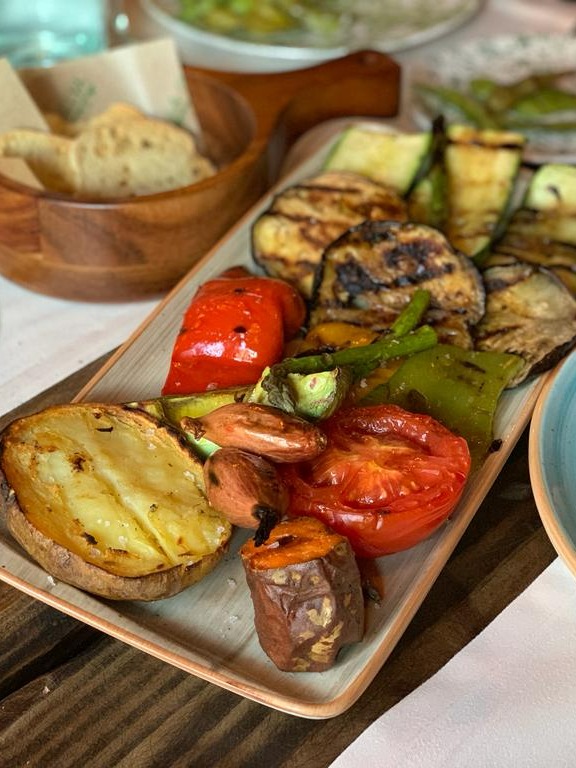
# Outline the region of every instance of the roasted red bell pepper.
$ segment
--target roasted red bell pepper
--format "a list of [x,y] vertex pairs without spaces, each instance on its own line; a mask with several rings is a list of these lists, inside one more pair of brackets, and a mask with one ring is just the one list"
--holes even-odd
[[185,313],[182,327],[174,345],[170,367],[162,394],[183,394],[252,384],[258,380],[264,368],[277,362],[282,358],[285,341],[293,337],[301,327],[305,318],[304,300],[292,286],[280,280],[247,274],[242,268],[234,268],[199,287]]

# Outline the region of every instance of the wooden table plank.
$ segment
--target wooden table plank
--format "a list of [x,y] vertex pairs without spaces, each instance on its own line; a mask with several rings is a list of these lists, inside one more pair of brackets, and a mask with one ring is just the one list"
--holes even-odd
[[2,629],[0,636],[0,700],[42,674],[76,655],[78,650],[89,645],[99,634],[81,623],[30,598],[0,581],[0,613]]

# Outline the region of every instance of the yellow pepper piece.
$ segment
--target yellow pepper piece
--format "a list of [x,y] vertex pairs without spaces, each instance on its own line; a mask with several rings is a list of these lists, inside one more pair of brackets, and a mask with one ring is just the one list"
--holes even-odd
[[310,329],[307,334],[305,340],[305,344],[307,348],[312,349],[324,347],[343,348],[366,345],[372,343],[379,335],[379,333],[366,328],[349,323],[341,322],[324,322]]

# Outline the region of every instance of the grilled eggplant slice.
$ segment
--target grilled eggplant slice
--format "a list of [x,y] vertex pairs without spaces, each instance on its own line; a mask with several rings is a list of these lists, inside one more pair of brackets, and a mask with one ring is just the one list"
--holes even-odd
[[524,359],[525,365],[508,385],[515,386],[530,377],[550,369],[576,345],[576,300],[562,282],[550,271],[523,262],[490,267],[483,274],[486,290],[486,313],[475,329],[476,349],[516,354]]
[[470,259],[454,250],[441,232],[425,225],[384,221],[367,221],[350,229],[325,251],[311,309],[311,326],[332,321],[352,323],[380,331],[389,327],[407,304],[418,287],[430,292],[430,306],[422,321],[435,327],[441,341],[466,348],[473,346],[470,327],[476,324],[484,313],[485,303],[484,289],[480,273]]
[[576,245],[557,241],[547,234],[544,220],[538,213],[527,209],[520,209],[514,214],[502,239],[494,246],[484,264],[484,268],[500,265],[522,262],[545,267],[554,273],[576,297]]
[[522,205],[513,215],[502,238],[495,244],[485,265],[489,266],[513,262],[517,260],[547,267],[557,275],[572,293],[576,296],[576,168],[566,165],[550,164],[541,167],[534,174],[530,182]]
[[297,287],[305,298],[310,297],[316,272],[325,248],[348,228],[367,219],[383,219],[405,221],[407,217],[406,204],[396,191],[355,173],[340,171],[325,172],[286,189],[275,197],[269,209],[262,214],[253,225],[252,234],[253,257],[268,275],[283,279]]
[[480,259],[503,229],[513,201],[513,195],[521,165],[524,138],[518,133],[476,129],[469,126],[452,125],[447,128],[447,145],[445,151],[445,160],[447,191],[447,219],[444,226],[445,233],[453,247],[471,257]]
[[150,600],[168,597],[197,582],[216,565],[225,551],[231,534],[231,524],[207,504],[201,463],[178,435],[143,412],[112,405],[78,403],[53,407],[16,421],[7,427],[1,438],[2,505],[8,529],[25,550],[52,576],[89,592],[113,599]]

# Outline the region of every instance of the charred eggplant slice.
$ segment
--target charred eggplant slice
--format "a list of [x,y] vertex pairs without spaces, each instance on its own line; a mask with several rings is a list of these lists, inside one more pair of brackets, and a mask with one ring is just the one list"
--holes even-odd
[[473,346],[470,327],[476,324],[484,314],[485,302],[484,288],[480,273],[470,259],[454,250],[441,232],[426,225],[387,221],[367,221],[348,230],[325,251],[311,309],[311,326],[331,321],[352,323],[376,330],[388,329],[418,287],[430,292],[430,306],[422,321],[435,327],[441,341],[466,348]]
[[525,366],[508,386],[516,386],[527,378],[550,369],[576,345],[576,300],[562,282],[548,270],[524,263],[515,263],[490,267],[483,272],[486,289],[486,313],[475,329],[476,349],[517,354],[525,360]]
[[493,249],[485,263],[486,268],[494,266],[522,262],[545,267],[554,273],[576,297],[576,245],[560,242],[547,235],[543,229],[541,218],[536,212],[524,208],[515,213],[504,236]]
[[567,165],[549,164],[539,168],[532,177],[522,205],[513,215],[501,239],[497,242],[484,265],[489,266],[517,261],[527,262],[531,264],[545,266],[556,274],[575,296],[576,289],[576,168]]
[[268,275],[286,280],[295,285],[307,299],[311,294],[314,278],[324,250],[328,245],[351,226],[368,219],[384,219],[405,221],[407,217],[406,205],[401,196],[395,190],[355,173],[342,171],[334,171],[323,173],[287,188],[275,197],[270,207],[254,223],[252,231],[252,247],[254,259]]

